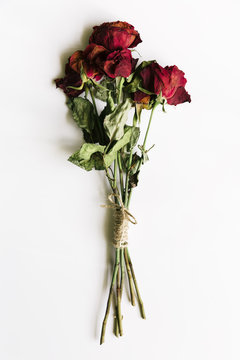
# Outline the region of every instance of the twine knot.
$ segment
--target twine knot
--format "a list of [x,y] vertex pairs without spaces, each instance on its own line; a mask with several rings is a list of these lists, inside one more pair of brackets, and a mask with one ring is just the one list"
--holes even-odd
[[[108,200],[112,203],[108,205],[102,205],[102,207],[108,208],[112,208],[115,210],[114,213],[114,231],[113,246],[116,248],[122,248],[127,247],[128,243],[128,226],[130,221],[133,224],[137,224],[137,220],[136,219],[128,210],[124,205],[123,203],[120,195],[112,193],[108,196]],[[115,203],[114,198],[118,199],[119,204]]]

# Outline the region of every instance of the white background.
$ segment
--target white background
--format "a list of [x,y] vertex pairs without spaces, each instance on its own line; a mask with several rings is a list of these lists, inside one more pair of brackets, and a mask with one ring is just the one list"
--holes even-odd
[[[239,227],[240,205],[240,145],[239,138],[240,126],[239,17],[240,5],[238,0],[164,1],[95,1],[55,0],[27,1],[1,0],[0,10],[1,52],[0,80],[1,104],[0,155],[1,183],[0,320],[0,359],[7,360],[143,359],[147,357],[152,360],[239,360],[240,314],[240,262]],[[103,175],[96,172],[88,173],[66,161],[70,154],[78,149],[82,141],[80,130],[75,126],[66,107],[64,94],[55,88],[52,80],[62,75],[64,64],[71,53],[86,46],[92,26],[114,20],[123,20],[133,24],[140,33],[143,41],[137,48],[144,60],[156,59],[163,66],[175,64],[187,74],[187,89],[192,96],[192,102],[167,109],[167,115],[157,109],[150,133],[148,145],[156,144],[150,155],[150,160],[142,169],[139,186],[134,192],[131,209],[139,224],[130,228],[130,250],[146,310],[147,321],[140,318],[138,309],[131,306],[125,295],[123,301],[123,316],[124,336],[118,340],[112,333],[112,314],[109,319],[105,345],[99,347],[99,336],[108,293],[111,250],[109,243],[110,212],[100,207],[106,200],[108,189]],[[144,129],[149,113],[145,112],[142,123]]]

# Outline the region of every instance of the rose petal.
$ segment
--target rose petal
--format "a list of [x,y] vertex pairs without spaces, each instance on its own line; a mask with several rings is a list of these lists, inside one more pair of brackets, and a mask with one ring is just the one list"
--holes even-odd
[[106,75],[112,78],[116,78],[117,76],[128,77],[131,73],[136,63],[135,59],[132,58],[131,51],[127,49],[124,50],[111,52],[106,59],[101,65]]
[[171,98],[167,99],[167,103],[170,105],[175,105],[175,106],[182,103],[187,102],[191,103],[191,97],[187,92],[184,87],[179,87],[176,91],[175,93]]
[[80,87],[82,83],[80,76],[80,75],[73,70],[72,69],[69,65],[70,64],[66,64],[65,69],[65,77],[61,78],[55,80],[56,86],[57,88],[61,88],[67,96],[72,97],[76,97],[82,93],[84,91],[82,90],[75,90],[67,87],[70,87],[68,86]]

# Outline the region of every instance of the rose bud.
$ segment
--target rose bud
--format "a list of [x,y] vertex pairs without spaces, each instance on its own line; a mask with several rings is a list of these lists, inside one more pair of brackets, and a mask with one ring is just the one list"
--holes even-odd
[[138,59],[133,59],[131,54],[131,50],[126,49],[125,50],[112,52],[107,56],[105,61],[102,62],[101,66],[105,73],[105,74],[111,78],[115,78],[119,76],[127,78],[134,70]]
[[71,68],[68,63],[67,63],[65,67],[65,76],[64,78],[60,78],[55,80],[56,86],[57,88],[61,88],[67,96],[72,97],[76,97],[82,93],[84,91],[82,90],[77,90],[69,88],[69,86],[78,87],[80,87],[82,85],[82,81],[80,75]]
[[177,66],[167,66],[164,68],[160,66],[157,62],[153,62],[141,70],[140,75],[142,79],[142,87],[147,90],[157,95],[162,91],[162,96],[166,99],[168,104],[175,105],[186,102],[186,101],[191,102],[191,98],[185,89],[185,86],[187,81],[184,77],[184,71],[179,70]]
[[102,24],[98,26],[93,27],[94,30],[89,40],[89,43],[93,43],[104,46],[107,49],[111,51],[117,50],[121,50],[134,47],[138,45],[142,41],[138,32],[134,28],[134,27],[126,22],[117,21],[115,22],[107,22]]

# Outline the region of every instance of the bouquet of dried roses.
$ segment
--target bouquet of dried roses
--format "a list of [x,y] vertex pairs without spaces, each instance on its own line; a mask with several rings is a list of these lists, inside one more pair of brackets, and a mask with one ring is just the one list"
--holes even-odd
[[[62,89],[68,98],[67,104],[72,114],[73,119],[82,130],[85,142],[68,160],[74,164],[88,171],[93,169],[104,171],[111,190],[109,197],[109,204],[104,206],[114,209],[114,232],[112,242],[115,249],[115,261],[105,315],[102,326],[100,343],[104,343],[106,325],[112,302],[113,303],[115,323],[114,331],[117,336],[123,334],[121,302],[124,280],[128,279],[131,303],[133,306],[137,298],[142,318],[146,317],[128,248],[128,228],[129,222],[136,224],[136,218],[129,212],[129,207],[133,189],[137,186],[141,167],[148,159],[147,139],[154,111],[159,105],[164,112],[166,104],[175,105],[191,101],[190,96],[185,89],[186,80],[182,71],[176,65],[163,67],[155,61],[144,61],[137,66],[138,59],[133,58],[130,48],[134,48],[142,41],[139,34],[134,27],[126,22],[117,21],[95,26],[89,40],[89,44],[85,50],[77,50],[69,58],[65,68],[65,77],[55,80],[57,87]],[[143,109],[150,110],[150,116],[143,142],[139,144],[141,113]],[[105,102],[105,106],[101,112],[98,111],[96,99]],[[134,107],[134,114],[131,124],[127,123],[129,111]]]

